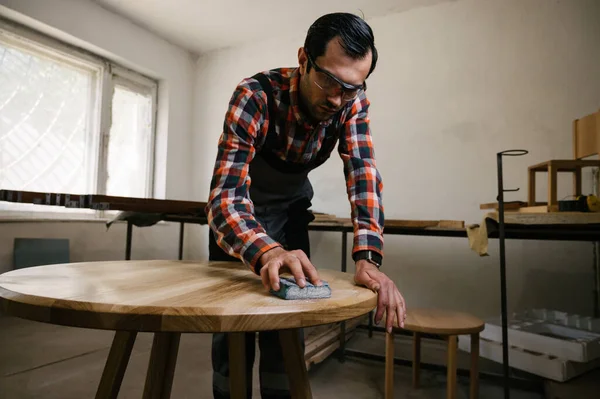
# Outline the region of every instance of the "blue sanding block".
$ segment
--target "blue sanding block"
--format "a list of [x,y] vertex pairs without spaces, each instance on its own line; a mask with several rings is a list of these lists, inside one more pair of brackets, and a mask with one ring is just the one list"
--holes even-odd
[[280,289],[277,291],[271,290],[272,294],[283,299],[289,300],[310,299],[322,299],[331,297],[331,288],[327,282],[323,281],[321,286],[316,286],[307,281],[304,288],[300,288],[296,283],[293,277],[288,278],[283,276],[280,280]]

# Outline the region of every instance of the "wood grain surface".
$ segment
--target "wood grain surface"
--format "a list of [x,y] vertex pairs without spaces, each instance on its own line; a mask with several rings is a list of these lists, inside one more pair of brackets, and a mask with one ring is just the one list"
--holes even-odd
[[424,333],[450,335],[457,335],[478,333],[484,329],[484,322],[480,319],[469,314],[461,312],[441,309],[411,308],[407,308],[407,315],[403,329],[415,332]]
[[332,323],[364,315],[376,307],[377,297],[375,293],[354,283],[352,274],[320,269],[320,277],[332,286],[332,298],[307,300],[283,300],[265,291],[259,278],[239,262],[202,262],[159,260],[146,261],[116,261],[61,264],[26,268],[12,271],[0,275],[0,311],[6,314],[27,319],[55,324],[87,328],[147,332],[225,332],[274,330],[305,327]]

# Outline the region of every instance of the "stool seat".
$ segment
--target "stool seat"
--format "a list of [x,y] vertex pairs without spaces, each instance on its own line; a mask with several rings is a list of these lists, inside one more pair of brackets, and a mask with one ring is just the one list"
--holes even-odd
[[483,331],[485,325],[482,320],[469,314],[452,310],[421,308],[411,308],[407,310],[407,315],[403,329],[411,331],[429,334],[450,335],[458,335],[478,333]]

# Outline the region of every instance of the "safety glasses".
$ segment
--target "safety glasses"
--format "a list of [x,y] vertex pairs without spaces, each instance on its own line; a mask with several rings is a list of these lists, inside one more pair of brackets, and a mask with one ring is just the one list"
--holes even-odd
[[317,87],[331,95],[337,96],[341,95],[344,102],[350,101],[356,98],[361,90],[366,91],[366,81],[361,85],[352,85],[342,81],[336,77],[336,76],[320,67],[316,64],[306,49],[305,50],[309,63],[316,70],[315,78],[313,81]]

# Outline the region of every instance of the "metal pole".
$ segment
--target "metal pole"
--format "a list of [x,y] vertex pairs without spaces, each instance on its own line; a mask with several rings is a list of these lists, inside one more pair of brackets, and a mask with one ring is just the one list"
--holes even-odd
[[600,317],[600,242],[597,241],[593,243],[593,254],[594,276],[594,280],[595,284],[594,289],[594,317],[596,318]]
[[[346,332],[346,325],[344,320],[340,324],[339,359],[340,363],[345,361],[345,346],[346,338],[345,340]],[[346,266],[347,258],[347,234],[345,230],[342,230],[342,252],[341,269],[342,273],[347,271],[347,264]]]
[[184,222],[180,222],[179,242],[179,248],[178,255],[178,259],[181,260],[183,259],[183,250],[184,230]]
[[503,363],[504,397],[510,399],[509,374],[509,355],[508,351],[509,347],[508,339],[507,300],[507,287],[506,268],[505,245],[504,205],[504,192],[515,191],[519,189],[504,189],[503,182],[503,177],[502,156],[518,156],[527,154],[528,152],[524,150],[509,150],[497,154],[498,197],[499,215],[499,245],[501,289],[501,303],[502,325],[502,341]]
[[125,259],[130,261],[131,257],[131,253],[132,235],[132,222],[128,220],[127,223],[126,247],[126,254]]
[[342,231],[342,250],[341,271],[346,273],[347,269],[347,264],[346,266],[347,258],[347,235],[345,231]]
[[503,364],[504,388],[504,397],[507,399],[510,397],[509,381],[509,360],[508,347],[507,324],[507,292],[505,254],[504,209],[502,161],[502,153],[497,154],[498,172],[498,192],[499,214],[499,245],[501,289],[501,304],[502,326],[502,342]]

